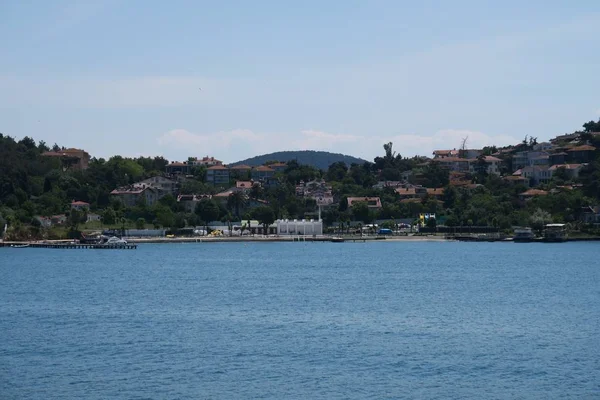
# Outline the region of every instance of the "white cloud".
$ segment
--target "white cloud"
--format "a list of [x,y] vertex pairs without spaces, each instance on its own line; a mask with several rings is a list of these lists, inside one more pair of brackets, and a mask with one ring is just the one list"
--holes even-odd
[[169,158],[182,160],[190,156],[212,155],[227,162],[232,162],[258,155],[285,150],[321,150],[342,153],[370,160],[383,153],[383,144],[392,141],[396,151],[404,156],[423,155],[430,156],[433,150],[459,148],[463,139],[467,137],[467,147],[472,148],[479,148],[490,145],[502,146],[519,143],[519,139],[506,135],[491,135],[476,131],[451,129],[441,130],[432,135],[402,134],[387,136],[373,136],[332,133],[315,130],[304,130],[297,133],[257,133],[251,130],[243,129],[204,134],[194,133],[184,129],[174,129],[159,136],[157,142]]
[[600,116],[600,108],[596,110],[595,114],[598,116]]

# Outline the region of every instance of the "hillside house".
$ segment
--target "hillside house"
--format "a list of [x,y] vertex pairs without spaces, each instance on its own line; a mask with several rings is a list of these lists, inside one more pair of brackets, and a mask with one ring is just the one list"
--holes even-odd
[[191,175],[193,166],[191,163],[185,162],[177,162],[173,161],[165,167],[165,170],[167,174],[172,175]]
[[177,181],[161,176],[154,176],[136,183],[135,186],[150,186],[161,191],[165,193],[169,193],[175,195],[177,191]]
[[70,207],[75,210],[82,211],[89,211],[90,205],[89,203],[81,201],[77,201],[73,200],[71,203]]
[[252,169],[251,174],[252,179],[256,181],[259,181],[274,177],[275,173],[274,169],[268,166],[259,166]]
[[218,166],[224,165],[222,161],[215,158],[206,156],[201,159],[195,158],[197,159],[191,163],[195,166],[203,166],[207,167]]
[[196,207],[199,202],[203,199],[210,199],[213,197],[210,195],[195,195],[189,194],[187,195],[179,195],[177,198],[177,202],[184,206],[185,211],[191,213],[195,212]]
[[370,209],[378,209],[382,208],[382,204],[380,198],[378,197],[348,197],[347,200],[348,208],[351,208],[354,203],[365,202]]
[[55,157],[60,159],[64,169],[84,170],[88,168],[90,159],[90,155],[85,151],[80,149],[72,148],[67,149],[63,149],[58,151],[50,151],[42,153],[42,156],[49,157]]
[[134,207],[138,202],[145,201],[146,205],[151,206],[157,202],[161,196],[159,190],[150,186],[131,186],[121,187],[110,192],[111,197],[119,200],[127,207]]
[[573,163],[587,163],[593,161],[596,148],[590,145],[582,145],[567,150],[568,160]]
[[228,185],[230,181],[230,172],[228,168],[222,165],[216,165],[209,167],[206,171],[206,182],[210,183],[216,186]]
[[454,150],[435,150],[433,153],[434,159],[438,159],[452,157],[458,157],[459,154],[457,150],[453,149]]

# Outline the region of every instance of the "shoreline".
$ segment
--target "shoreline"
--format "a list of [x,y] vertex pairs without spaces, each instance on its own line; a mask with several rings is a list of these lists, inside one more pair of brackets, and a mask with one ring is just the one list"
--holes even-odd
[[[240,242],[249,243],[292,243],[296,242],[347,243],[386,242],[392,243],[403,242],[483,242],[518,243],[513,241],[512,238],[503,239],[481,240],[463,240],[441,236],[430,235],[426,236],[321,236],[314,237],[290,236],[274,236],[214,237],[184,237],[168,238],[164,237],[156,238],[126,238],[127,242],[132,245],[145,244],[170,244],[193,243],[236,243]],[[0,247],[7,247],[28,245],[59,244],[73,244],[72,240],[62,239],[64,240],[0,241]],[[576,237],[574,238],[568,238],[563,242],[600,241],[600,237]],[[534,240],[529,243],[549,243],[543,240]]]
[[[315,237],[289,236],[248,236],[238,237],[185,237],[167,238],[163,237],[157,238],[142,238],[136,237],[126,238],[127,242],[131,244],[164,244],[187,243],[234,243],[238,242],[255,243],[287,242],[291,243],[296,242],[346,242],[358,242],[362,243],[371,242],[435,242],[456,241],[440,236],[397,236],[393,237],[371,236],[319,236]],[[13,245],[52,244],[70,244],[74,242],[69,239],[63,239],[61,240],[42,240],[20,241],[0,241],[0,247],[9,247]]]

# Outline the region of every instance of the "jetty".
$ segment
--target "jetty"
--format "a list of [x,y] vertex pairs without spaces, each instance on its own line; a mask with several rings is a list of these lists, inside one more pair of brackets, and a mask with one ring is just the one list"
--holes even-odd
[[137,248],[137,244],[92,244],[70,243],[34,243],[12,242],[0,242],[0,247],[15,247],[40,248],[63,249],[87,249],[110,250],[133,250]]

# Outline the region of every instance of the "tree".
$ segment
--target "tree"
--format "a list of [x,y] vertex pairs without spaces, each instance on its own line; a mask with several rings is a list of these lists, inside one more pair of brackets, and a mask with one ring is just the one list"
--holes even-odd
[[263,225],[263,230],[264,234],[268,234],[268,227],[275,222],[275,214],[271,207],[267,206],[260,206],[254,209],[252,213],[257,220]]
[[71,209],[67,218],[67,224],[69,227],[71,231],[77,231],[82,219],[82,214],[76,209]]
[[209,222],[217,220],[220,214],[220,210],[218,205],[211,199],[204,198],[197,204],[195,212],[201,219],[205,224],[206,230],[208,233],[208,224]]
[[230,210],[235,212],[235,215],[239,220],[240,216],[240,209],[243,209],[247,205],[248,201],[248,195],[243,191],[233,191],[229,196],[227,202],[227,206]]
[[355,220],[360,221],[366,224],[371,222],[373,218],[370,210],[366,202],[356,202],[352,204],[351,211],[353,216]]
[[529,221],[531,225],[531,227],[535,229],[540,234],[545,225],[552,222],[552,218],[551,214],[545,211],[540,208],[538,208],[531,216]]
[[104,224],[109,225],[111,225],[115,223],[116,219],[116,213],[113,208],[109,207],[104,210],[104,211],[102,215],[102,219]]
[[431,218],[431,217],[427,219],[426,226],[429,228],[436,228],[437,226],[437,222],[435,218]]
[[138,218],[136,221],[136,229],[144,229],[145,225],[146,222],[144,218]]

